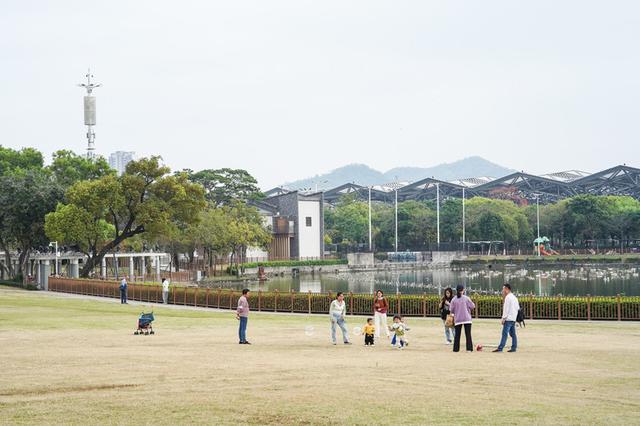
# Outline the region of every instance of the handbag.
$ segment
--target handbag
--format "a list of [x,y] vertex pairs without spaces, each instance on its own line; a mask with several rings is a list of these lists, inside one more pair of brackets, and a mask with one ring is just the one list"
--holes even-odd
[[445,327],[449,328],[453,328],[455,325],[454,318],[454,314],[449,313],[447,316],[445,323]]

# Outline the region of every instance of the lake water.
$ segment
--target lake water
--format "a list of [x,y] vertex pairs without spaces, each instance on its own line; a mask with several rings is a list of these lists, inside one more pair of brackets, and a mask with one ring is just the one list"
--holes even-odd
[[445,287],[454,287],[460,282],[473,291],[482,294],[498,294],[504,282],[510,282],[516,294],[534,294],[540,296],[583,296],[589,294],[593,296],[613,296],[617,294],[632,296],[640,296],[640,269],[637,265],[612,267],[591,265],[580,267],[568,267],[563,269],[544,267],[527,268],[520,266],[495,268],[443,269],[421,269],[410,271],[345,273],[333,274],[328,273],[311,275],[272,277],[263,283],[231,284],[224,287],[239,289],[246,286],[252,290],[272,291],[276,289],[282,292],[296,291],[317,293],[337,291],[372,294],[379,288],[389,295],[398,292],[405,294],[440,294]]

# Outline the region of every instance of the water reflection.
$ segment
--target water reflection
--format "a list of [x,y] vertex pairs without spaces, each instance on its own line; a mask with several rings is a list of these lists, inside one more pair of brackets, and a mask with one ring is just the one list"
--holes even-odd
[[[538,267],[534,269],[512,266],[506,266],[501,268],[437,269],[429,270],[425,269],[391,272],[392,271],[309,275],[295,276],[273,277],[263,283],[253,283],[248,286],[253,290],[268,290],[312,292],[335,292],[339,291],[372,294],[379,288],[389,295],[399,292],[406,294],[442,294],[444,289],[462,283],[473,292],[481,294],[499,294],[503,283],[510,282],[517,294],[533,294],[543,296],[565,295],[570,296],[580,295],[609,296],[620,294],[635,296],[640,295],[640,267],[581,267],[560,269]],[[228,286],[234,288],[241,288],[239,284]]]

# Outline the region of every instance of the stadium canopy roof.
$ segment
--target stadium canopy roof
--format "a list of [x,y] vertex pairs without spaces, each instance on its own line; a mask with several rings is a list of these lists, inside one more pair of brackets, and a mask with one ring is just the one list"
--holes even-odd
[[[460,198],[464,187],[466,197],[481,196],[491,198],[508,199],[518,203],[525,203],[533,201],[537,198],[543,203],[556,201],[560,199],[582,194],[607,195],[628,195],[640,200],[640,169],[624,165],[620,165],[592,174],[577,170],[561,171],[538,176],[522,172],[516,172],[500,178],[483,177],[469,178],[448,182],[431,177],[407,184],[397,182],[398,200],[435,200],[438,186],[442,199],[453,197]],[[362,200],[367,200],[369,188],[355,183],[347,183],[324,192],[325,201],[334,205],[341,197],[351,194]],[[390,185],[372,186],[371,195],[373,201],[394,202],[394,191]],[[282,193],[291,192],[283,188],[275,188],[266,192],[267,196],[278,195],[277,190]]]

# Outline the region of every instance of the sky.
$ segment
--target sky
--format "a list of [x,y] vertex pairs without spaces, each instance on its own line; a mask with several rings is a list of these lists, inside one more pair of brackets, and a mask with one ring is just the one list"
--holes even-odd
[[0,20],[0,145],[16,148],[33,146],[49,157],[56,149],[87,150],[82,105],[83,90],[80,86],[89,66],[101,87],[97,89],[96,150],[105,157],[117,150],[134,151],[139,155],[160,155],[172,169],[243,168],[253,174],[264,189],[292,180],[320,174],[350,163],[363,163],[382,171],[398,166],[429,166],[478,155],[504,166],[533,173],[576,169],[593,172],[624,163],[640,168],[640,1],[493,1],[489,0],[425,1],[264,1],[58,1],[4,0]]

